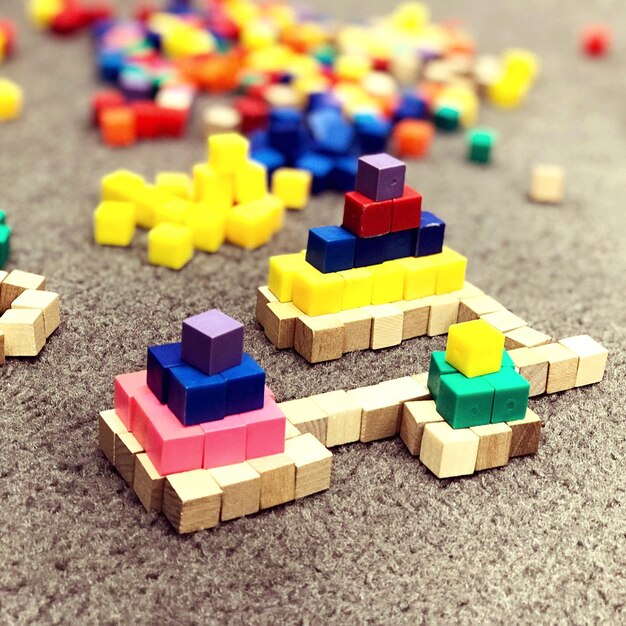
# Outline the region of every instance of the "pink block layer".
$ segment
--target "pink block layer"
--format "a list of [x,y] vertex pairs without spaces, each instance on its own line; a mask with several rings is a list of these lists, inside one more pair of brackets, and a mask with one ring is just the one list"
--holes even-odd
[[242,462],[246,460],[246,426],[239,415],[230,415],[221,420],[199,424],[204,434],[204,452],[203,467],[208,469]]
[[272,397],[266,394],[264,408],[245,413],[239,416],[246,425],[246,459],[256,458],[284,452],[286,418]]
[[146,379],[147,373],[145,369],[141,371],[124,374],[115,377],[114,385],[115,389],[115,400],[114,405],[117,414],[128,430],[132,430],[132,412],[131,407],[133,397],[148,390]]

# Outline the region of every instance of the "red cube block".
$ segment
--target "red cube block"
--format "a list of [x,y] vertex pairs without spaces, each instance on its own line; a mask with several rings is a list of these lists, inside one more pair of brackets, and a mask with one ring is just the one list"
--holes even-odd
[[162,107],[157,105],[161,132],[162,136],[175,137],[182,137],[185,131],[189,112],[184,109],[178,109]]
[[16,40],[16,29],[14,23],[8,20],[4,19],[0,21],[0,33],[2,34],[4,41],[4,52],[7,57],[11,56],[15,50]]
[[392,210],[391,232],[395,232],[410,229],[419,228],[421,217],[422,195],[405,184],[403,196],[392,200],[393,205]]
[[248,97],[239,98],[235,103],[235,107],[241,116],[241,132],[248,133],[267,127],[269,118],[269,105],[261,99]]
[[92,122],[95,126],[100,124],[102,112],[108,108],[121,106],[125,104],[125,96],[120,92],[113,89],[109,89],[100,91],[94,94],[91,100],[92,118]]
[[610,49],[612,41],[612,33],[610,27],[603,25],[589,25],[583,29],[580,39],[582,49],[588,56],[604,56]]
[[161,118],[158,107],[153,101],[147,100],[140,100],[134,102],[130,105],[135,114],[136,124],[136,131],[138,139],[152,139],[161,136]]
[[343,221],[343,227],[358,237],[373,237],[389,233],[391,229],[391,224],[393,201],[389,200],[378,202],[372,200],[363,195],[358,192],[354,191],[345,194],[345,199]]
[[80,8],[70,5],[55,16],[50,25],[53,32],[62,35],[69,35],[74,33],[86,26],[87,22],[84,13]]
[[80,9],[82,13],[85,25],[90,25],[98,21],[109,19],[113,16],[114,12],[110,2],[102,1],[98,2],[92,2],[84,5]]

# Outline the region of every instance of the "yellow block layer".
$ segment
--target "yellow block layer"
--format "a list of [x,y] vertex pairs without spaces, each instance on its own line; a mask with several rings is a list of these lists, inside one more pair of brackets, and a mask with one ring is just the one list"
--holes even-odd
[[436,294],[438,295],[462,289],[465,281],[465,276],[467,264],[467,258],[444,246],[442,252],[437,255],[432,255],[437,268]]
[[293,298],[293,279],[297,272],[305,269],[307,265],[304,252],[292,254],[277,255],[270,258],[269,263],[269,271],[268,286],[270,290],[280,302],[290,302]]
[[340,276],[344,279],[344,291],[342,303],[342,310],[354,309],[372,304],[372,294],[374,286],[374,273],[371,269],[365,268],[355,268],[339,272]]
[[389,261],[382,264],[378,265],[372,267],[373,277],[372,304],[374,305],[391,303],[402,299],[404,290],[404,270],[401,264],[396,261]]
[[309,265],[306,269],[296,274],[293,283],[293,304],[307,315],[314,316],[339,312],[342,306],[344,286],[344,279],[337,273],[324,274]]
[[437,276],[437,262],[430,256],[423,257],[409,257],[397,260],[398,264],[404,269],[404,284],[403,299],[408,300],[416,299],[433,295],[436,293]]

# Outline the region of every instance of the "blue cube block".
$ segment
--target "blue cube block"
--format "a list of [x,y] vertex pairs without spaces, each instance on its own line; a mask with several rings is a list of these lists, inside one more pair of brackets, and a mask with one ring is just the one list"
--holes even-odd
[[302,136],[300,128],[280,123],[275,123],[270,126],[268,132],[269,143],[271,147],[286,156],[290,155],[300,150],[302,141]]
[[307,109],[309,112],[315,110],[331,108],[340,112],[342,108],[340,103],[334,95],[326,92],[317,92],[309,94],[309,97],[307,105]]
[[167,404],[169,408],[184,425],[189,426],[222,419],[226,416],[226,380],[220,375],[208,375],[189,365],[170,368],[170,379]]
[[357,237],[340,226],[324,226],[310,229],[309,234],[306,255],[306,261],[321,272],[325,273],[336,272],[353,268],[354,264],[356,241]]
[[308,124],[317,149],[321,151],[335,155],[346,154],[350,149],[352,145],[354,134],[353,126],[345,121],[342,114],[334,109],[330,108],[313,111],[308,117]]
[[110,82],[116,82],[119,75],[124,65],[124,54],[122,51],[114,50],[103,50],[98,53],[97,62],[97,66],[102,80]]
[[358,159],[355,157],[340,157],[335,159],[333,169],[330,175],[330,187],[334,190],[340,192],[346,192],[354,190],[356,182],[356,176],[358,165]]
[[269,123],[270,127],[277,125],[283,126],[285,128],[299,128],[303,123],[303,116],[301,112],[296,109],[285,107],[276,107],[270,112]]
[[269,148],[269,141],[268,134],[267,130],[263,129],[258,129],[249,133],[250,150],[253,151],[266,148]]
[[413,92],[405,92],[399,104],[394,113],[394,121],[398,122],[404,119],[426,119],[428,116],[428,105],[425,99],[418,94]]
[[356,242],[354,262],[354,267],[365,267],[379,264],[385,261],[385,235],[380,236],[366,238],[362,237],[357,237]]
[[264,406],[265,384],[266,376],[264,370],[249,354],[245,353],[240,365],[224,371],[220,373],[226,382],[226,400],[225,411],[226,415],[239,414],[259,409]]
[[386,152],[388,139],[391,132],[391,124],[372,114],[358,114],[354,119],[357,145],[361,154],[372,154]]
[[445,222],[430,212],[422,211],[421,215],[421,219],[415,255],[418,257],[441,253],[443,246],[445,230]]
[[263,165],[267,170],[269,176],[271,174],[276,170],[286,165],[286,159],[280,152],[269,147],[265,148],[259,148],[251,151],[250,158],[254,161]]
[[182,347],[182,343],[181,342],[149,347],[147,351],[147,385],[152,392],[162,404],[166,404],[167,402],[171,368],[185,365],[181,355]]
[[334,164],[332,159],[319,153],[311,152],[307,152],[299,157],[295,163],[295,167],[310,171],[313,177],[312,186],[312,193],[316,195],[328,190],[330,179]]
[[407,230],[392,232],[382,237],[385,239],[385,261],[414,256],[419,229],[409,229]]

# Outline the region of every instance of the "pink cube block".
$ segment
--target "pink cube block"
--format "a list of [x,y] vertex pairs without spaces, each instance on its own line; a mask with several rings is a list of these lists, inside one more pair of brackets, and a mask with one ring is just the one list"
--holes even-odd
[[268,396],[265,401],[265,406],[261,409],[245,413],[239,416],[245,424],[247,432],[246,439],[246,459],[256,458],[284,452],[286,417],[272,398]]
[[132,431],[132,400],[136,395],[141,394],[148,390],[147,383],[147,371],[144,370],[136,372],[123,374],[116,377],[114,382],[115,390],[115,400],[114,405],[116,413],[129,431]]
[[203,423],[199,425],[204,433],[204,450],[203,467],[207,469],[246,461],[246,426],[239,415],[230,415],[221,420]]
[[166,405],[162,405],[150,390],[135,396],[132,403],[132,411],[133,433],[148,455],[159,474],[164,475],[202,468],[205,435],[200,426],[183,426]]
[[265,387],[264,394],[265,400],[266,402],[268,398],[271,398],[273,400],[275,399],[275,395],[271,389],[266,385]]

